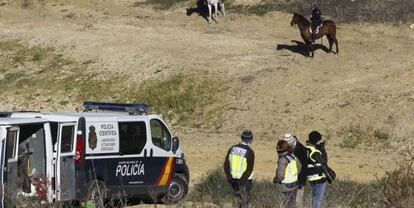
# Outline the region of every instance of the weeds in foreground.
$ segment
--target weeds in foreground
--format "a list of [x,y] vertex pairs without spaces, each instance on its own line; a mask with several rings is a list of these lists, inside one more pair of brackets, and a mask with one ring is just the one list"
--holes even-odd
[[[396,170],[389,172],[383,177],[375,181],[368,183],[360,183],[347,180],[339,180],[329,185],[327,189],[325,203],[324,207],[409,207],[414,201],[414,177],[413,160],[409,163],[402,163]],[[206,174],[201,182],[195,185],[192,193],[190,193],[189,199],[195,203],[212,203],[222,207],[228,204],[235,204],[237,199],[233,192],[231,187],[227,181],[220,167]],[[252,200],[253,207],[278,207],[281,202],[279,196],[279,192],[277,186],[270,181],[262,180],[258,181],[253,181]],[[311,191],[308,185],[305,188],[305,204],[309,204],[311,197]]]

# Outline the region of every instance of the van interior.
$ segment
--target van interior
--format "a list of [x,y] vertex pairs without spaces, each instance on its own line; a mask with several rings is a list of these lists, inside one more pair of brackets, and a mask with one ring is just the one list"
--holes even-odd
[[5,179],[5,191],[7,198],[13,202],[18,199],[20,195],[27,196],[35,196],[35,188],[33,185],[33,180],[38,179],[45,181],[47,181],[46,174],[46,156],[45,137],[44,124],[30,124],[28,125],[21,125],[12,127],[7,129],[6,144],[6,150]]

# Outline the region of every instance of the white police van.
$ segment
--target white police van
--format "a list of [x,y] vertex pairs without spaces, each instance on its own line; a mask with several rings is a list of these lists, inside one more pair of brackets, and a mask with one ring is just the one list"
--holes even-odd
[[[170,130],[165,123],[159,116],[146,113],[148,106],[144,104],[126,104],[91,102],[84,102],[85,111],[70,113],[12,113],[8,115],[9,119],[33,119],[46,123],[43,131],[45,135],[44,142],[46,159],[45,157],[44,171],[48,173],[43,179],[47,184],[47,190],[45,194],[48,198],[48,202],[55,201],[79,201],[103,199],[109,199],[116,196],[156,200],[162,198],[168,203],[174,203],[184,198],[188,191],[189,171],[184,159],[184,155],[179,146],[179,139],[173,136]],[[27,165],[27,176],[31,176],[36,173],[37,169]],[[12,147],[18,154],[23,148]],[[37,152],[37,149],[29,147],[27,151]],[[20,144],[20,136],[16,142]],[[6,148],[5,152],[12,151]]]

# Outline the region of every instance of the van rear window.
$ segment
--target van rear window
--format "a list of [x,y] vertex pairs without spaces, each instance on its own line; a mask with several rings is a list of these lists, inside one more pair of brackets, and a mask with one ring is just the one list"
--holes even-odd
[[6,152],[6,158],[9,159],[14,159],[16,155],[16,147],[17,135],[17,131],[8,131],[7,135]]
[[144,148],[146,143],[147,139],[146,127],[145,122],[120,122],[118,123],[120,135],[120,148],[119,150],[121,154],[140,154]]

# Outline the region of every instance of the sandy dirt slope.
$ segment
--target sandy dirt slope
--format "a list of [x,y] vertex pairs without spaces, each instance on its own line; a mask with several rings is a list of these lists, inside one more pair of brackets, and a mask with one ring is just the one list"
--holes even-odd
[[[284,132],[294,132],[304,141],[308,132],[317,128],[327,137],[330,162],[340,178],[359,181],[371,180],[395,167],[396,153],[386,147],[378,150],[371,146],[349,150],[339,148],[338,131],[343,127],[354,125],[384,129],[393,136],[407,139],[391,141],[391,147],[397,147],[404,141],[410,141],[414,128],[410,125],[414,120],[414,87],[412,81],[414,77],[414,31],[404,27],[394,27],[382,25],[339,25],[338,32],[340,55],[327,54],[321,49],[317,50],[314,60],[301,55],[303,49],[293,42],[300,39],[297,28],[289,26],[291,15],[277,12],[261,17],[232,14],[220,18],[220,24],[209,24],[199,15],[185,16],[185,8],[177,8],[173,11],[157,11],[143,7],[132,7],[132,1],[105,2],[92,8],[93,1],[86,1],[90,3],[55,4],[50,3],[38,8],[23,10],[8,6],[0,7],[0,38],[5,39],[19,39],[32,45],[52,46],[63,52],[67,56],[80,61],[95,60],[93,68],[98,71],[120,71],[138,82],[179,72],[190,72],[203,73],[225,80],[230,88],[222,100],[225,107],[219,123],[199,129],[175,128],[182,141],[182,145],[189,163],[192,183],[197,182],[206,171],[221,165],[228,147],[239,141],[239,134],[243,128],[250,128],[255,134],[254,148],[257,156],[257,177],[267,179],[273,177],[276,159],[275,142]],[[323,44],[328,45],[325,38]]]

